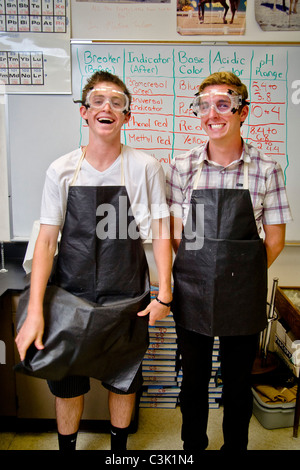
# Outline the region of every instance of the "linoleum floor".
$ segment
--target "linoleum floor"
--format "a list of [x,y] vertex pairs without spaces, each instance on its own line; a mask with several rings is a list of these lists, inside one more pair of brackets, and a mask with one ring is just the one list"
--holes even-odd
[[[140,408],[139,424],[137,432],[129,436],[128,443],[128,450],[182,450],[182,444],[180,436],[181,420],[181,415],[179,407],[172,409],[150,409]],[[300,430],[297,438],[293,438],[293,431],[292,427],[268,430],[263,427],[253,414],[250,424],[248,450],[300,450]],[[57,437],[55,432],[37,433],[19,433],[9,432],[0,434],[0,450],[58,450]],[[80,431],[77,442],[77,450],[110,450],[110,435],[92,432]],[[209,440],[208,450],[219,450],[223,443],[221,427],[223,408],[210,410],[208,430]]]

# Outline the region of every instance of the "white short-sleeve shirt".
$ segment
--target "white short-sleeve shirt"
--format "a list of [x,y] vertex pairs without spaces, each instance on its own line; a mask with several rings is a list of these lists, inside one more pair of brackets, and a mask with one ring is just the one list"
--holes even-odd
[[[135,219],[142,239],[147,239],[150,235],[151,219],[157,219],[170,216],[165,194],[165,176],[161,165],[155,158],[141,151],[127,146],[122,147],[125,184]],[[55,160],[47,170],[42,199],[40,220],[40,224],[58,225],[62,229],[65,217],[69,187],[83,151],[79,148]],[[80,186],[96,186],[121,185],[121,157],[120,155],[109,168],[102,172],[95,169],[84,158],[75,185]]]

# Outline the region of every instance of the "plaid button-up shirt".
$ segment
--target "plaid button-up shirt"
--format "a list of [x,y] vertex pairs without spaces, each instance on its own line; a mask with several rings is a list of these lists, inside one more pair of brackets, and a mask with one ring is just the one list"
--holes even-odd
[[194,182],[200,162],[204,161],[200,180],[197,189],[216,188],[243,189],[244,177],[244,162],[249,163],[249,176],[248,183],[256,222],[259,234],[263,225],[283,224],[292,221],[292,217],[287,197],[283,174],[280,165],[271,158],[263,154],[253,146],[243,142],[243,151],[240,159],[233,162],[225,168],[209,160],[207,154],[207,143],[191,150],[184,154],[177,156],[171,164],[167,176],[167,200],[170,207],[171,215],[182,219],[185,225]]

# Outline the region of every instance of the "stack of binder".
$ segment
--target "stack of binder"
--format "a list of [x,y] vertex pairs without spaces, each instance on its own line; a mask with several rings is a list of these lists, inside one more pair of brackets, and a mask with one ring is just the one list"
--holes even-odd
[[212,355],[212,368],[211,377],[209,385],[209,408],[219,408],[222,397],[222,389],[223,387],[221,377],[220,369],[219,348],[219,338],[215,336]]
[[[140,400],[140,407],[175,408],[177,405],[180,388],[177,382],[177,336],[173,316],[171,312],[168,316],[161,320],[155,322],[155,326],[149,326],[149,347],[145,355],[142,366],[143,370],[144,385],[142,394]],[[151,298],[154,299],[158,293],[158,287],[151,285]]]

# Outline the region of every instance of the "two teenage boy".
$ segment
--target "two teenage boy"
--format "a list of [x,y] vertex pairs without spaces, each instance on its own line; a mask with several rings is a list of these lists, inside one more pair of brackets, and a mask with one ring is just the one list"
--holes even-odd
[[[209,138],[208,143],[175,158],[168,171],[165,195],[165,179],[163,171],[156,159],[144,153],[121,144],[121,127],[129,121],[131,96],[124,83],[117,77],[106,72],[95,72],[83,89],[80,113],[89,125],[89,143],[85,149],[78,149],[53,162],[47,172],[42,201],[41,227],[34,255],[27,317],[17,336],[16,341],[22,362],[31,343],[40,351],[44,350],[43,339],[44,326],[43,301],[53,262],[59,232],[62,228],[62,237],[55,273],[56,284],[69,294],[104,305],[109,315],[111,309],[115,312],[114,300],[119,303],[117,317],[124,315],[124,306],[130,298],[134,322],[142,322],[149,314],[149,325],[169,314],[172,299],[171,284],[172,254],[169,233],[169,203],[172,246],[176,254],[173,270],[174,286],[172,309],[177,326],[178,348],[182,357],[183,379],[180,400],[182,415],[182,438],[185,450],[198,451],[207,448],[208,382],[210,377],[213,336],[220,336],[220,347],[224,393],[224,450],[247,449],[249,423],[252,410],[251,371],[256,351],[258,333],[266,326],[267,269],[284,247],[285,225],[291,218],[281,169],[279,165],[242,140],[240,129],[248,114],[247,89],[235,75],[226,72],[214,74],[202,82],[192,106]],[[131,351],[129,367],[116,372],[115,380],[103,384],[109,391],[109,407],[111,419],[111,450],[125,450],[136,393],[142,385],[141,365],[142,355]],[[55,396],[60,449],[74,449],[83,407],[83,396],[89,389],[89,378],[75,375],[48,382],[50,389]],[[134,224],[141,237],[129,237],[121,245],[116,239],[99,241],[93,216],[101,203],[116,206],[119,196],[125,196],[134,216],[126,224]],[[149,273],[141,242],[151,234],[159,282],[158,297],[149,302]],[[184,227],[192,222],[197,228],[197,236],[201,241],[201,248],[188,250]],[[131,385],[118,388],[111,384],[122,383],[124,373]],[[204,208],[203,217],[197,217],[199,204]],[[265,233],[264,242],[258,237],[263,225]],[[120,332],[126,336],[133,326],[129,322],[127,331]],[[142,327],[145,334],[147,322]],[[83,217],[90,212],[92,217]]]

